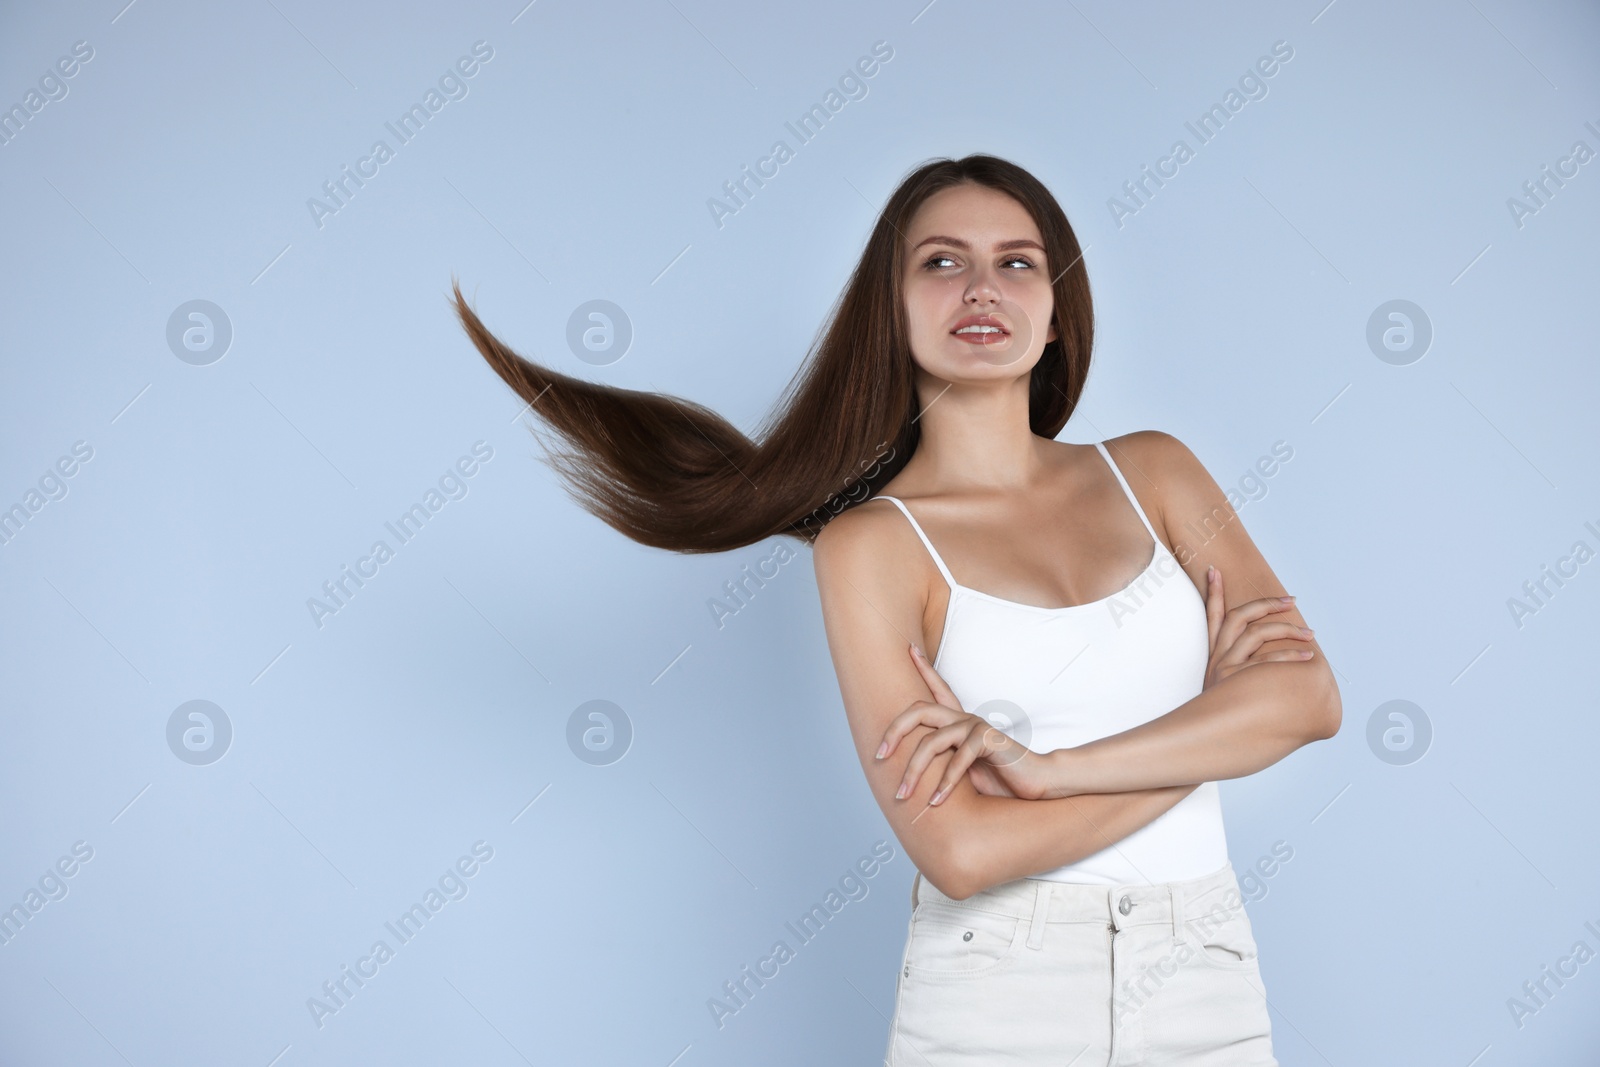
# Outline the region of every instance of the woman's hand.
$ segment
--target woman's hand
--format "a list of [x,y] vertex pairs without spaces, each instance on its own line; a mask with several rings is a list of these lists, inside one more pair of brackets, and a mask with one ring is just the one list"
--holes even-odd
[[918,725],[934,726],[934,732],[921,738],[908,764],[896,799],[911,795],[922,772],[935,756],[949,748],[955,751],[938,788],[929,800],[930,805],[941,803],[964,773],[969,773],[979,793],[1030,799],[1044,799],[1050,786],[1045,757],[1020,744],[981,717],[963,711],[958,699],[914,644],[909,653],[937,702],[918,701],[891,721],[875,758],[883,759],[893,752],[902,738]]
[[1206,611],[1211,650],[1202,689],[1208,689],[1230,675],[1251,665],[1275,661],[1304,661],[1315,655],[1312,649],[1284,649],[1263,653],[1258,650],[1268,641],[1285,638],[1310,640],[1313,631],[1286,621],[1266,618],[1272,613],[1288,610],[1293,606],[1294,597],[1261,598],[1240,604],[1230,611],[1225,611],[1222,574],[1218,568],[1208,566],[1208,587],[1206,599]]

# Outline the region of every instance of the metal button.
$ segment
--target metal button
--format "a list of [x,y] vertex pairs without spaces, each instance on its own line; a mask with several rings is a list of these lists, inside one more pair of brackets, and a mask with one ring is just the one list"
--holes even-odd
[[964,941],[969,941],[972,939],[973,935],[972,931],[968,931],[964,933],[963,938]]
[[1129,896],[1125,894],[1121,899],[1118,906],[1120,913],[1125,916],[1129,914],[1134,905]]

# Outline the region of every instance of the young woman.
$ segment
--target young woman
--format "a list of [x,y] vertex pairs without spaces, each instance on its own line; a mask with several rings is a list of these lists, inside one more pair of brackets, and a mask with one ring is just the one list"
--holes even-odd
[[1256,948],[1228,857],[1216,781],[1251,774],[1338,730],[1342,709],[1333,676],[1304,621],[1204,468],[1173,436],[1146,430],[1086,446],[1055,442],[1081,394],[1090,361],[1093,315],[1078,242],[1055,198],[1024,169],[989,155],[924,164],[893,193],[813,355],[757,441],[687,400],[583,382],[522,359],[492,336],[454,290],[464,328],[490,364],[573,448],[554,461],[580,502],[641,543],[687,552],[725,551],[783,533],[811,542],[828,640],[852,734],[871,790],[917,871],[886,1062],[892,1065],[1275,1064]]

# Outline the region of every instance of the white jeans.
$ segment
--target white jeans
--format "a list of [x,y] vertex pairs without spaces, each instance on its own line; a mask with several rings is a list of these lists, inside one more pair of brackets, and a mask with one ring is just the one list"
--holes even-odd
[[886,1064],[890,1067],[1106,1067],[1138,1064],[1144,1067],[1277,1067],[1253,934],[1231,864],[1202,878],[1151,885],[1106,886],[1021,878],[959,900],[951,899],[917,874],[912,887],[912,913],[897,989]]

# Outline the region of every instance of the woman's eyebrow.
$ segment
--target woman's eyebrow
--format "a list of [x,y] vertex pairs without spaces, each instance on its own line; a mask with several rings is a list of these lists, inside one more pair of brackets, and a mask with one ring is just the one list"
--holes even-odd
[[[915,245],[914,249],[930,243],[938,243],[947,244],[965,250],[970,250],[970,244],[962,239],[941,235],[935,235],[927,238]],[[1041,252],[1046,251],[1039,243],[1030,239],[1015,239],[997,243],[996,250],[1010,250],[1018,248],[1029,247],[1037,249]]]

